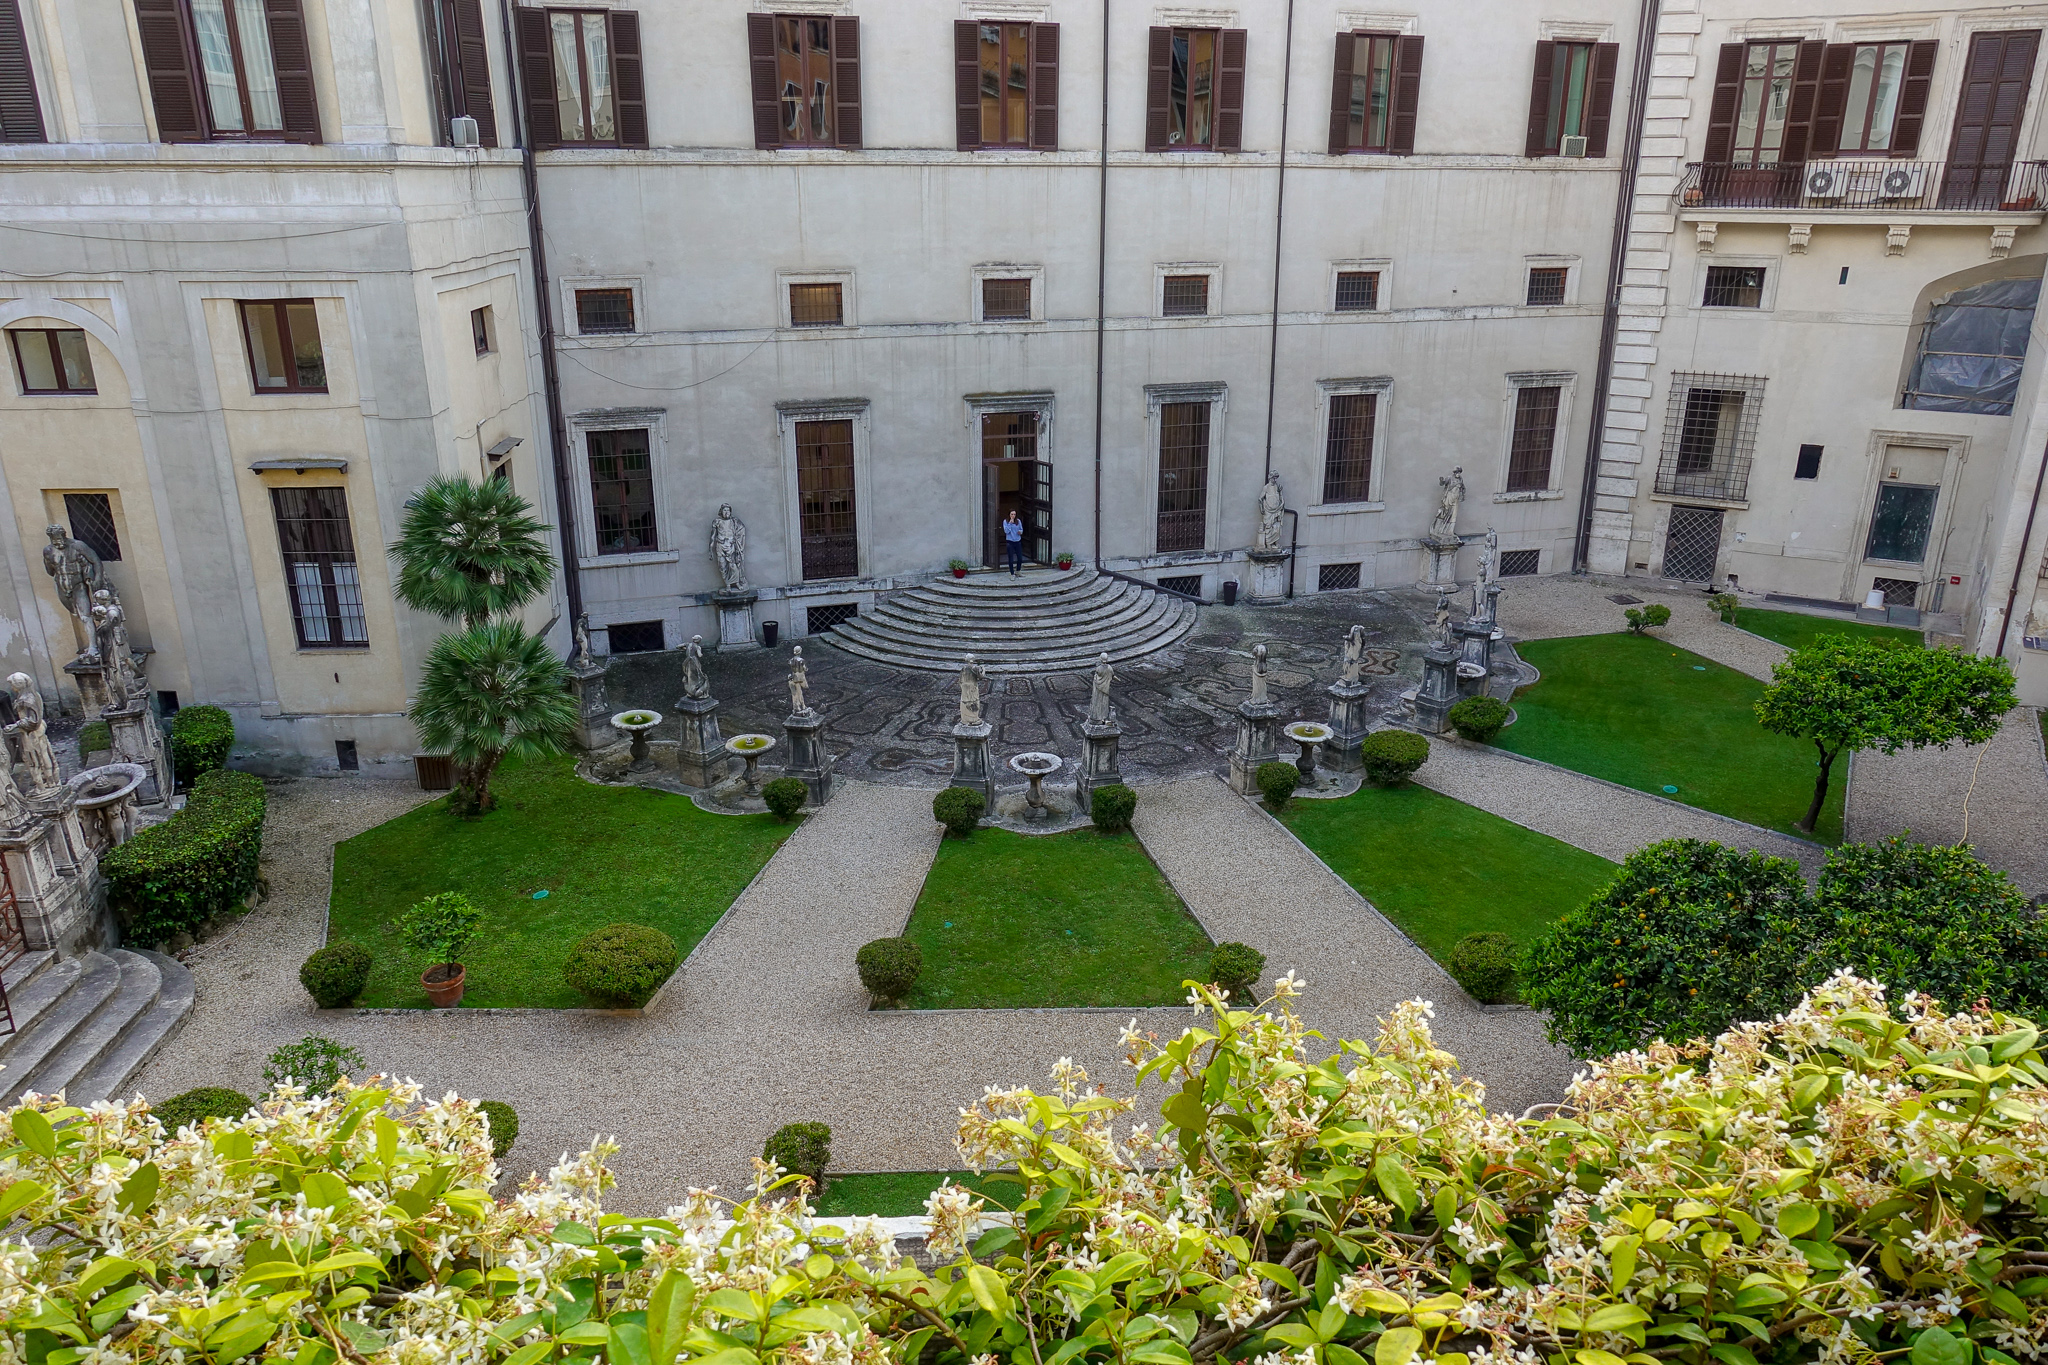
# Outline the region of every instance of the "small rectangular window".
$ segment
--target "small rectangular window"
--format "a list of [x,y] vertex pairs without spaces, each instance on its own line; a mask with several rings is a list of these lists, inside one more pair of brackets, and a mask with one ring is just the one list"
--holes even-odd
[[1568,271],[1566,267],[1534,267],[1528,271],[1526,306],[1559,306],[1565,302]]
[[790,321],[792,327],[834,327],[843,325],[844,320],[842,284],[836,282],[820,283],[798,283],[789,285]]
[[1362,562],[1320,564],[1318,571],[1318,590],[1322,592],[1352,590],[1360,587]]
[[985,321],[1029,321],[1032,315],[1032,279],[1027,278],[987,278],[982,281],[983,317]]
[[1531,386],[1517,389],[1506,492],[1542,491],[1549,489],[1562,389],[1558,386]]
[[1746,308],[1755,309],[1761,307],[1765,273],[1765,267],[1709,266],[1706,273],[1702,307]]
[[1322,502],[1327,503],[1363,502],[1370,498],[1378,394],[1371,393],[1357,394],[1337,394],[1330,396]]
[[346,490],[337,486],[272,489],[273,507],[298,641],[301,648],[362,648],[368,645],[364,604],[349,519]]
[[649,430],[641,428],[586,433],[596,546],[598,555],[624,554],[658,549],[656,518],[652,487]]
[[120,561],[122,557],[120,542],[111,507],[110,495],[103,493],[66,493],[64,497],[67,517],[74,537],[92,549],[103,562]]
[[612,655],[660,651],[666,648],[664,624],[661,620],[615,623],[607,628],[608,652]]
[[1209,276],[1205,274],[1169,275],[1164,278],[1162,296],[1162,316],[1206,316],[1209,311]]
[[323,349],[314,303],[309,300],[247,301],[239,303],[254,386],[259,393],[324,393],[328,391]]
[[849,620],[857,619],[859,615],[859,603],[840,603],[806,608],[806,634],[813,635],[822,634]]
[[576,289],[575,296],[579,335],[632,333],[636,330],[633,290],[628,288]]
[[1342,271],[1336,277],[1335,310],[1340,312],[1363,311],[1376,311],[1378,303],[1379,271]]
[[1502,551],[1499,562],[1499,577],[1536,575],[1539,571],[1540,550],[1526,550]]
[[1203,577],[1198,575],[1185,575],[1163,576],[1156,581],[1156,586],[1167,591],[1198,599],[1201,597]]
[[9,332],[22,391],[26,395],[59,394],[95,394],[97,390],[85,332],[79,329],[17,329]]
[[481,356],[492,353],[495,349],[492,307],[488,305],[471,310],[470,317],[475,354]]
[[1799,448],[1794,477],[1801,480],[1814,480],[1818,477],[1824,446],[1817,444],[1802,444]]
[[336,740],[335,749],[338,768],[342,771],[358,771],[360,766],[357,742],[353,740]]

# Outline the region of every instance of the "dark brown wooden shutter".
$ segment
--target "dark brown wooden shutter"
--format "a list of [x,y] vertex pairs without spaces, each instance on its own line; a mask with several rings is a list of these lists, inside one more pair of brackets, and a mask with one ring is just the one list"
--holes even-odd
[[1812,127],[1827,46],[1823,41],[1801,41],[1795,65],[1794,78],[1779,161],[1781,165],[1800,165],[1808,159]]
[[1337,35],[1333,74],[1329,144],[1330,155],[1345,155],[1349,150],[1349,121],[1353,82],[1353,60],[1356,42],[1353,32],[1342,32]]
[[15,143],[44,142],[46,137],[24,30],[16,0],[0,0],[0,141]]
[[1835,44],[1826,48],[1814,110],[1808,147],[1808,157],[1832,156],[1840,150],[1843,118],[1855,49],[1853,44]]
[[1965,62],[1941,196],[1942,207],[1967,208],[1997,207],[2005,202],[2005,182],[2015,155],[2020,122],[2024,114],[2040,35],[2040,30],[2012,30],[1973,33]]
[[452,35],[460,111],[477,121],[481,146],[491,148],[499,146],[490,73],[488,39],[482,16],[481,0],[453,0],[454,31]]
[[980,75],[980,23],[963,19],[955,22],[955,54],[956,134],[957,150],[976,150],[982,145]]
[[1034,149],[1051,151],[1059,149],[1059,76],[1060,42],[1059,25],[1054,23],[1034,23],[1030,29],[1032,73],[1030,86],[1031,100],[1029,145]]
[[859,24],[858,17],[836,17],[831,20],[831,39],[833,51],[833,90],[835,106],[835,145],[844,148],[860,148],[863,144],[863,132]]
[[1393,114],[1389,134],[1389,153],[1410,154],[1414,152],[1419,103],[1419,90],[1425,38],[1418,36],[1402,36],[1395,40],[1395,82]]
[[758,149],[772,149],[781,146],[781,122],[774,17],[766,14],[748,14],[747,31],[756,145]]
[[1151,27],[1149,32],[1147,98],[1146,105],[1145,146],[1147,151],[1170,151],[1170,101],[1172,50],[1172,29],[1168,27]]
[[1917,156],[1929,97],[1932,74],[1940,44],[1934,40],[1915,41],[1910,45],[1892,140],[1891,153],[1899,158]]
[[301,0],[265,0],[266,15],[285,137],[295,140],[318,144],[321,136],[311,58]]
[[640,22],[637,11],[611,10],[609,16],[618,143],[623,147],[644,148],[650,146]]
[[1541,157],[1552,151],[1547,142],[1547,118],[1551,95],[1551,76],[1556,44],[1548,39],[1536,44],[1530,104],[1525,145],[1525,157]]
[[1728,43],[1721,46],[1718,58],[1703,158],[1707,164],[1727,164],[1732,160],[1734,123],[1740,96],[1746,43]]
[[1240,29],[1219,30],[1215,139],[1214,146],[1217,151],[1242,151],[1246,74],[1247,31]]
[[1620,46],[1616,43],[1598,43],[1593,45],[1591,83],[1586,123],[1587,153],[1589,157],[1605,157],[1607,153],[1618,69]]
[[514,9],[528,137],[532,148],[542,149],[560,145],[562,139],[555,93],[555,81],[548,14],[543,10],[521,7]]
[[171,143],[202,141],[209,137],[201,100],[191,37],[182,0],[135,0],[138,31],[160,138]]

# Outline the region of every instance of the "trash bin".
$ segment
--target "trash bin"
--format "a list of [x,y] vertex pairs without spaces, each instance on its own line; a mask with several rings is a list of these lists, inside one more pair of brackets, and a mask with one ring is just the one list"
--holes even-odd
[[764,646],[768,648],[774,648],[778,642],[780,623],[773,620],[766,620],[761,623],[762,639]]
[[1238,580],[1224,580],[1221,584],[1221,601],[1224,606],[1234,606],[1236,602],[1238,593]]

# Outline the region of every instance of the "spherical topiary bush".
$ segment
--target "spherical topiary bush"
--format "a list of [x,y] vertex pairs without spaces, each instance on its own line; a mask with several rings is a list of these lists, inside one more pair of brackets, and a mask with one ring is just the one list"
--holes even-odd
[[1448,720],[1455,731],[1466,740],[1481,743],[1492,743],[1509,719],[1509,708],[1498,699],[1484,695],[1466,698],[1456,703],[1449,709]]
[[782,777],[767,783],[762,790],[762,797],[769,810],[779,819],[786,822],[794,818],[802,808],[809,796],[809,789],[802,780],[792,777]]
[[782,1126],[764,1144],[763,1157],[791,1173],[807,1177],[816,1189],[822,1189],[826,1168],[829,1162],[831,1131],[827,1124],[802,1120]]
[[955,786],[944,789],[935,795],[932,805],[933,815],[951,834],[961,837],[970,836],[982,817],[987,805],[982,794],[977,788]]
[[1256,771],[1255,778],[1268,809],[1275,812],[1284,809],[1298,787],[1301,779],[1298,769],[1291,763],[1275,761],[1261,764]]
[[1225,942],[1215,946],[1210,956],[1208,980],[1227,991],[1232,1002],[1251,1003],[1255,995],[1250,989],[1258,983],[1265,966],[1265,955],[1248,945],[1237,942]]
[[1404,782],[1428,760],[1429,744],[1425,737],[1406,730],[1386,729],[1369,734],[1361,744],[1361,761],[1368,778],[1378,784],[1395,785]]
[[1111,784],[1092,789],[1089,795],[1089,815],[1097,829],[1106,833],[1120,833],[1130,828],[1137,799],[1135,791],[1124,784]]
[[1487,1004],[1505,1003],[1513,998],[1517,951],[1510,937],[1497,932],[1467,934],[1454,945],[1448,966],[1451,975],[1474,999]]
[[681,957],[673,938],[650,926],[613,923],[583,937],[573,946],[563,964],[563,975],[568,984],[602,1007],[624,1008],[641,1006],[675,972]]
[[857,951],[856,966],[863,985],[875,999],[892,1003],[904,999],[922,970],[922,954],[918,944],[908,938],[894,937],[872,940]]
[[306,959],[299,972],[299,979],[320,1008],[345,1008],[360,995],[365,986],[372,967],[372,957],[367,949],[351,941],[339,940],[317,950]]
[[486,1117],[494,1158],[501,1158],[507,1155],[516,1140],[519,1130],[518,1118],[512,1106],[503,1102],[487,1100],[479,1102],[478,1107]]
[[195,1126],[210,1118],[240,1118],[254,1107],[253,1101],[245,1094],[221,1087],[200,1087],[181,1093],[151,1107],[151,1112],[167,1133],[174,1136],[181,1127]]

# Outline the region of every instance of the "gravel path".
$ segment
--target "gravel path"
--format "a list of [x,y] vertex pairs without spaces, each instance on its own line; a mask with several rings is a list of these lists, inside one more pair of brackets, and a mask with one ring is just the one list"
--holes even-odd
[[2020,706],[2007,714],[1997,736],[1982,747],[1904,751],[1892,757],[1870,752],[1857,755],[1845,813],[1849,838],[1866,842],[1910,831],[1914,840],[1952,844],[1963,840],[1965,804],[1968,810],[1967,836],[1981,858],[2010,872],[2027,896],[2048,896],[2048,775],[2037,711]]

